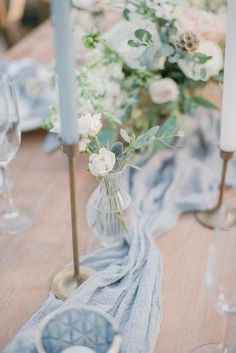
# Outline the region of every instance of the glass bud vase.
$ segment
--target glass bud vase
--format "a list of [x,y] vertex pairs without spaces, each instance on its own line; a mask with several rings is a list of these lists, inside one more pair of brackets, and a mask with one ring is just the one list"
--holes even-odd
[[112,244],[123,238],[128,234],[134,220],[134,210],[131,197],[127,191],[121,186],[121,178],[123,171],[110,173],[106,176],[101,178],[98,186],[92,194],[88,202],[87,209],[87,218],[88,224],[94,235],[98,237],[104,245]]

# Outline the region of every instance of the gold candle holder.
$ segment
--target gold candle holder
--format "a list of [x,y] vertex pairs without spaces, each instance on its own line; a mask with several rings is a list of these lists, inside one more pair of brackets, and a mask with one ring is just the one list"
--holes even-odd
[[73,256],[73,267],[66,267],[57,273],[54,277],[52,281],[51,289],[55,296],[62,300],[66,300],[80,285],[95,272],[91,269],[80,266],[79,247],[79,242],[78,221],[77,217],[78,213],[77,200],[76,173],[76,159],[78,152],[78,144],[72,144],[70,145],[63,145],[63,151],[68,159],[69,178],[70,184],[70,195],[71,217],[72,234]]
[[225,181],[228,164],[229,160],[233,158],[233,152],[229,152],[221,150],[220,155],[223,161],[221,179],[219,190],[219,195],[218,200],[216,205],[213,209],[199,212],[198,211],[195,215],[200,224],[210,229],[214,229],[216,227],[219,215],[219,214],[223,199],[225,185]]

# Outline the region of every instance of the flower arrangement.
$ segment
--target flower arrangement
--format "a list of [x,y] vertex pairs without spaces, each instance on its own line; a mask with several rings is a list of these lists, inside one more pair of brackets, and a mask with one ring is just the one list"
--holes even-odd
[[[110,173],[118,172],[124,170],[127,165],[137,168],[137,167],[130,164],[135,151],[144,149],[145,148],[154,141],[159,141],[159,143],[163,143],[173,137],[183,137],[183,130],[176,130],[176,117],[171,117],[161,128],[158,126],[154,126],[141,135],[137,136],[133,133],[131,134],[123,128],[120,131],[121,140],[110,144],[109,140],[106,135],[104,136],[100,135],[102,128],[102,116],[98,113],[88,113],[85,115],[82,114],[78,119],[79,145],[79,151],[89,154],[89,161],[88,168],[92,175],[96,176],[99,180],[105,177]],[[59,135],[61,130],[59,121],[58,120],[50,131]]]
[[[185,116],[193,115],[198,106],[204,106],[210,109],[218,109],[214,103],[199,94],[199,90],[205,87],[209,81],[222,82],[223,78],[223,50],[225,34],[225,0],[219,0],[210,1],[206,0],[200,1],[200,8],[195,5],[199,2],[192,0],[187,1],[163,0],[128,0],[122,2],[123,19],[105,33],[94,31],[83,35],[83,43],[86,48],[85,65],[77,69],[76,74],[78,85],[78,101],[80,112],[88,118],[87,113],[99,113],[106,121],[104,133],[108,136],[110,141],[119,138],[120,127],[124,127],[130,133],[143,133],[154,126],[159,125],[170,117],[175,115],[179,125],[183,128]],[[50,129],[56,122],[58,113],[54,108],[46,124]],[[81,148],[86,149],[89,140],[85,138],[81,143]],[[153,140],[154,151],[158,149],[160,145],[159,140]],[[102,1],[95,1],[98,6]]]
[[[91,196],[87,208],[87,217],[89,226],[98,237],[105,243],[112,243],[126,236],[135,216],[130,195],[120,186],[120,177],[127,166],[140,169],[138,167],[131,164],[134,153],[143,149],[154,142],[164,143],[172,137],[183,136],[183,131],[177,130],[176,119],[173,115],[162,127],[154,126],[142,134],[138,136],[122,128],[120,131],[120,140],[115,142],[110,142],[106,135],[104,141],[101,134],[102,128],[102,117],[100,113],[88,114],[83,114],[78,118],[79,146],[80,151],[89,154],[88,169],[91,174],[97,178],[99,182],[98,186]],[[50,131],[60,135],[60,125],[58,122]]]

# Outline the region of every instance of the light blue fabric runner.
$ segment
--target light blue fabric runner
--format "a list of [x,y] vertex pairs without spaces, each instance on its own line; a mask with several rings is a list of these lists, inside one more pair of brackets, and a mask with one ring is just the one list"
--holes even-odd
[[[203,110],[198,112],[197,117],[188,119],[187,137],[183,140],[178,140],[185,148],[164,150],[158,153],[144,163],[140,172],[132,170],[127,177],[127,184],[135,205],[138,217],[138,223],[130,237],[130,246],[125,241],[116,245],[99,251],[82,259],[83,264],[95,268],[98,272],[81,286],[72,297],[63,303],[51,294],[39,310],[23,328],[5,350],[4,353],[35,353],[34,338],[36,327],[43,317],[53,310],[63,305],[74,304],[92,304],[112,315],[117,321],[120,326],[123,340],[122,353],[152,353],[159,333],[161,318],[161,288],[162,266],[161,257],[153,239],[154,234],[158,236],[163,234],[175,225],[181,213],[203,209],[213,206],[216,200],[221,166],[217,144],[218,139],[217,122],[218,114],[213,114]],[[235,184],[236,178],[236,160],[233,160],[230,165],[227,181],[229,185]]]

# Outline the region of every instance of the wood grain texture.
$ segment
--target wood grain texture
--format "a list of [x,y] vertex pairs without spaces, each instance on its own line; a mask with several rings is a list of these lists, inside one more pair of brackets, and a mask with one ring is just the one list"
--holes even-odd
[[[26,206],[35,212],[36,223],[27,233],[16,236],[0,236],[0,351],[5,345],[38,308],[47,296],[49,291],[51,278],[71,257],[71,246],[68,179],[66,159],[60,151],[48,156],[41,150],[45,132],[40,131],[24,134],[22,145],[16,159],[12,162],[11,169],[15,180],[14,195],[17,202]],[[201,227],[191,214],[182,216],[174,229],[156,241],[162,253],[164,262],[162,289],[163,317],[160,334],[156,347],[156,353],[188,353],[194,346],[208,342],[220,341],[222,325],[221,320],[214,311],[207,297],[203,280],[207,256],[207,250],[212,236],[212,232]],[[18,58],[27,56],[32,57],[42,62],[47,62],[53,55],[50,25],[46,23],[37,29],[20,43],[9,51],[5,57]],[[87,225],[85,211],[88,198],[95,185],[95,180],[84,170],[87,161],[85,157],[80,156],[78,160],[78,180],[79,220],[81,232],[81,253],[86,253],[87,240],[90,235]],[[229,195],[236,195],[236,191],[230,191]],[[4,206],[1,198],[0,206]]]

